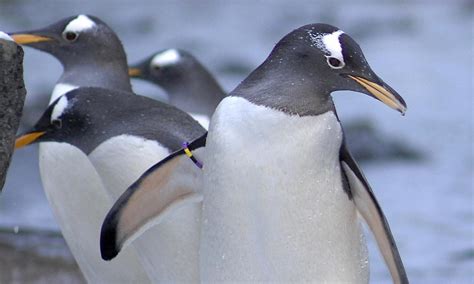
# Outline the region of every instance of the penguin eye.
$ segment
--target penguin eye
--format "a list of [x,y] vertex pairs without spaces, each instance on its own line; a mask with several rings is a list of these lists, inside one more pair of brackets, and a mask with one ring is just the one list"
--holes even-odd
[[158,71],[162,68],[157,64],[152,64],[151,67],[153,71]]
[[327,57],[327,62],[330,67],[334,69],[340,69],[344,67],[346,65],[343,62],[338,59],[334,57]]
[[68,41],[70,42],[74,42],[77,39],[78,35],[76,32],[69,31],[65,31],[63,34],[63,38]]
[[51,121],[51,123],[54,127],[58,129],[62,128],[62,120],[60,119],[55,119]]

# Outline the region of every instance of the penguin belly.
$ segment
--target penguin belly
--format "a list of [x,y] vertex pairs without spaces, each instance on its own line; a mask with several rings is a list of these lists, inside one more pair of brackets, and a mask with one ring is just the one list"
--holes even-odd
[[[144,233],[132,243],[132,247],[135,247],[147,273],[154,283],[173,282],[199,283],[198,249],[199,244],[201,203],[183,207],[174,211],[164,220]],[[114,201],[150,167],[169,155],[170,150],[154,141],[131,135],[121,135],[109,139],[98,146],[89,156],[96,169]]]
[[149,283],[150,281],[140,262],[134,249],[125,251],[115,259],[109,262],[101,259],[99,246],[100,230],[104,217],[113,204],[106,192],[99,176],[85,154],[77,148],[67,143],[49,142],[40,143],[39,156],[40,172],[44,190],[53,212],[65,239],[84,276],[88,283]]
[[240,97],[228,97],[220,104],[212,120],[206,146],[204,166],[204,194],[200,252],[202,281],[267,281],[292,282],[298,281],[368,283],[368,259],[365,241],[357,216],[355,205],[343,189],[339,156],[343,135],[339,122],[332,111],[316,116],[293,116],[262,106],[258,106]]

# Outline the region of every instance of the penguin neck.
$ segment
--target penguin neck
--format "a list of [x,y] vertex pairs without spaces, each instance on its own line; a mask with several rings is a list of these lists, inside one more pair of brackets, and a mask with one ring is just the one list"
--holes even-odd
[[107,62],[100,61],[82,62],[79,64],[63,64],[64,70],[62,75],[56,84],[65,84],[80,87],[100,87],[114,90],[118,90],[128,92],[133,92],[128,74],[128,70],[126,64],[112,60]]
[[186,82],[185,84],[181,84],[173,83],[163,84],[163,87],[169,95],[169,99],[170,103],[188,112],[206,115],[210,117],[220,102],[226,95],[225,93],[210,73],[200,64],[196,62],[190,72],[189,71],[183,72],[184,79],[179,81]]
[[272,108],[286,113],[291,115],[308,116],[315,116],[335,109],[330,93],[324,85],[322,79],[318,79],[317,75],[310,66],[298,59],[294,61],[292,58],[275,55],[270,57],[244,80],[230,95],[242,97],[255,104]]

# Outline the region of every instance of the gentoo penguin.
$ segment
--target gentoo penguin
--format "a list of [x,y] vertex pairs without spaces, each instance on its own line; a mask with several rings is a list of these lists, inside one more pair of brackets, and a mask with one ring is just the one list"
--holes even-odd
[[[133,248],[113,263],[107,263],[101,260],[96,239],[99,237],[100,220],[113,202],[108,195],[96,170],[86,155],[71,144],[54,142],[40,143],[39,152],[39,161],[40,173],[45,193],[64,237],[86,280],[93,283],[122,281],[123,282],[149,282],[149,278],[143,268]],[[96,17],[85,15],[76,15],[61,20],[47,27],[35,30],[11,33],[11,37],[18,43],[49,53],[59,60],[64,70],[52,92],[50,103],[65,93],[81,86],[98,86],[116,90],[131,91],[131,85],[128,78],[128,68],[126,64],[126,56],[120,41],[112,29]]]
[[[166,156],[168,152],[157,146],[155,142],[129,135],[112,137],[93,135],[101,146],[91,152],[85,151],[74,143],[51,141],[40,144],[40,169],[45,191],[68,244],[88,282],[147,282],[149,277],[154,282],[173,279],[182,259],[177,258],[172,261],[163,261],[162,257],[156,255],[148,248],[164,246],[169,237],[157,229],[142,236],[135,246],[126,252],[127,255],[111,262],[105,262],[101,259],[98,242],[101,222],[117,197],[148,168]],[[38,30],[11,34],[17,42],[48,52],[58,58],[64,68],[64,72],[53,91],[52,102],[66,92],[81,86],[103,87],[114,91],[114,97],[122,108],[129,102],[132,109],[131,93],[126,56],[119,39],[109,27],[95,16],[77,15],[60,21],[48,27]],[[83,112],[84,120],[93,114],[100,114],[111,105],[107,102],[103,104],[98,103],[89,113]],[[120,164],[118,159],[129,166],[127,172],[115,171],[114,163]],[[180,273],[175,280],[196,278],[194,269],[187,274]],[[162,120],[161,116],[155,116],[154,120]],[[59,104],[64,106],[65,101],[58,100]],[[177,128],[177,134],[184,130]],[[72,136],[77,140],[83,137]],[[124,129],[129,125],[123,124]],[[117,151],[122,154],[116,156]]]
[[[176,192],[174,202],[178,202],[184,188],[189,192],[198,191],[193,187],[201,187],[203,198],[200,257],[201,281],[206,282],[226,281],[317,282],[368,283],[369,271],[366,245],[358,218],[358,213],[364,218],[373,233],[395,283],[407,283],[408,279],[388,223],[368,183],[346,146],[343,131],[330,94],[338,90],[350,90],[367,94],[403,113],[407,110],[404,100],[372,71],[359,46],[352,38],[338,28],[324,24],[311,24],[295,29],[278,42],[266,60],[220,103],[212,118],[207,138],[201,138],[152,167],[124,193],[111,210],[104,221],[101,238],[103,242],[108,240],[112,247],[101,246],[102,250],[115,254],[125,244],[131,242],[140,230],[163,218],[160,209],[170,207],[158,200],[150,201],[162,190],[168,193],[174,188]],[[174,170],[180,165],[191,164],[189,156],[203,164],[202,174],[181,183],[186,173]]]
[[180,49],[167,49],[157,52],[140,62],[129,67],[129,77],[142,79],[153,83],[159,86],[165,90],[169,97],[169,103],[191,114],[201,125],[207,129],[209,124],[209,120],[219,103],[226,95],[222,88],[208,70],[190,53]]
[[[52,103],[32,129],[17,139],[16,148],[33,143],[42,142],[54,142],[72,145],[85,153],[101,178],[111,198],[115,201],[128,185],[149,167],[176,150],[180,149],[183,142],[192,140],[204,134],[205,130],[188,114],[174,107],[158,101],[131,93],[122,93],[118,91],[93,87],[81,87],[65,94]],[[198,253],[200,226],[200,195],[196,195],[192,205],[172,213],[168,219],[140,238],[136,247],[148,270],[155,270],[156,275],[152,274],[152,282],[195,282],[199,280]],[[94,241],[99,245],[99,237]],[[89,192],[93,199],[95,193]],[[88,187],[82,189],[88,191]]]
[[81,86],[94,86],[125,91],[132,91],[128,75],[127,58],[121,43],[115,32],[102,21],[96,17],[88,15],[76,15],[61,20],[47,27],[35,30],[11,33],[11,37],[18,43],[49,53],[59,60],[64,70],[53,91],[50,103],[66,92]]

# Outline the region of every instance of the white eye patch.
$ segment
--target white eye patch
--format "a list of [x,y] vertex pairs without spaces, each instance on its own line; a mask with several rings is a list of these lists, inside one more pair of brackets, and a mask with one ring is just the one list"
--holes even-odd
[[14,41],[9,35],[1,31],[0,32],[0,39],[2,39],[10,41]]
[[[315,34],[310,30],[308,30],[308,33],[314,46],[319,49],[325,53],[328,59],[335,58],[341,62],[342,64],[336,68],[341,68],[345,65],[341,44],[339,40],[340,35],[344,33],[343,31],[339,30],[329,34]],[[330,63],[329,65],[334,68]]]
[[176,64],[180,60],[180,56],[179,52],[175,49],[169,49],[167,50],[162,52],[154,56],[152,60],[151,61],[151,65],[161,67],[161,66],[172,65]]
[[345,32],[339,30],[331,34],[324,35],[322,38],[322,41],[325,47],[329,52],[330,53],[330,57],[334,57],[344,62],[344,59],[342,53],[342,48],[339,40],[339,36]]
[[68,105],[68,101],[66,96],[64,95],[63,95],[56,104],[53,109],[50,120],[51,120],[51,122],[58,119],[64,112],[66,109]]
[[79,33],[86,30],[94,28],[96,25],[96,23],[90,19],[90,18],[85,15],[80,15],[77,17],[68,23],[70,24],[65,27],[64,32],[64,33],[69,32]]

